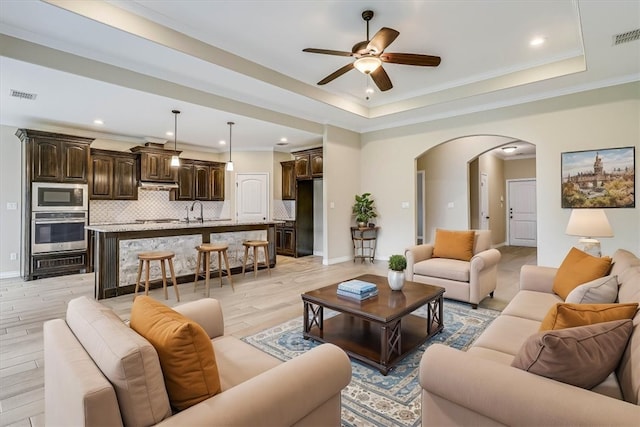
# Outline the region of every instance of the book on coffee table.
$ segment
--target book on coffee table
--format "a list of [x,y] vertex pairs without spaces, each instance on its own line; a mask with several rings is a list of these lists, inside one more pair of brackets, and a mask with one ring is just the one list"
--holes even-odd
[[340,283],[338,286],[338,290],[352,293],[357,294],[364,294],[369,293],[375,290],[377,293],[377,288],[375,284],[367,282],[360,280],[355,279]]
[[336,291],[338,296],[347,298],[352,299],[356,301],[362,301],[374,297],[378,295],[378,290],[376,289],[363,293],[356,293],[343,290],[339,289]]

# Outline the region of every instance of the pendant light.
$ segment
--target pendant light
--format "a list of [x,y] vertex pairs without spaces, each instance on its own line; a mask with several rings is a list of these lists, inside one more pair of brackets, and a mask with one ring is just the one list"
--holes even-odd
[[226,123],[229,125],[229,161],[226,166],[226,170],[229,171],[233,171],[234,169],[233,163],[231,158],[232,146],[232,127],[235,123],[230,121]]
[[179,167],[180,165],[180,161],[177,152],[177,117],[180,112],[179,110],[172,110],[172,114],[173,113],[175,118],[174,123],[175,121],[174,132],[174,150],[175,152],[173,156],[172,154],[171,160],[171,164],[170,162],[171,167]]

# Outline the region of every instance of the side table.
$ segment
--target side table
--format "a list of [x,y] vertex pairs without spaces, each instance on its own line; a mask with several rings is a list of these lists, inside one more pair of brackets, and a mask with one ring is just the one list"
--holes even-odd
[[373,263],[375,256],[377,233],[380,227],[368,227],[364,228],[356,227],[351,227],[351,234],[354,250],[354,262],[358,259],[360,259],[362,263],[366,259]]

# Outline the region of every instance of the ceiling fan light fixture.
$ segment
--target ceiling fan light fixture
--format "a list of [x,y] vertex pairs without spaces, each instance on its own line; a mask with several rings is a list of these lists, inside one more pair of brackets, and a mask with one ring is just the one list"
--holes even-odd
[[518,148],[514,146],[505,146],[507,147],[502,147],[503,152],[508,154],[511,153],[512,153]]
[[354,62],[354,67],[364,74],[369,74],[375,71],[382,63],[379,57],[371,56],[365,56],[358,59]]

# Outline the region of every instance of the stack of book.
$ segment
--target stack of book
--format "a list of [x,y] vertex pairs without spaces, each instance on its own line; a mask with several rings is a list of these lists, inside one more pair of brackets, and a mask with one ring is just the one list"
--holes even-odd
[[338,285],[337,294],[340,296],[353,299],[359,301],[365,300],[379,294],[375,284],[359,280],[348,280],[350,281],[343,282]]

